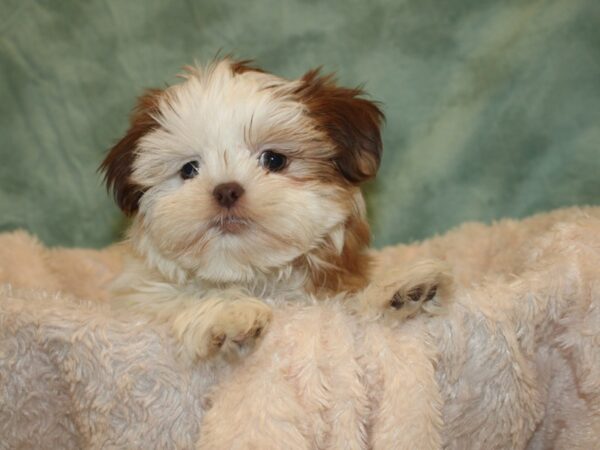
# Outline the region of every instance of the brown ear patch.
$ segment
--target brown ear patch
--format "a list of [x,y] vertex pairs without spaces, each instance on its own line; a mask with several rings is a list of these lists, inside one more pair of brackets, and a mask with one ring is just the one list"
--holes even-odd
[[382,151],[382,144],[380,128],[385,119],[383,113],[375,102],[363,98],[365,93],[359,88],[345,88],[337,86],[333,75],[320,75],[320,68],[308,72],[300,79],[301,85],[296,91],[300,101],[307,106],[310,115],[336,146],[337,154],[334,161],[342,174],[348,181],[357,184],[370,179],[374,177],[379,167]]
[[162,89],[149,89],[139,98],[130,118],[130,125],[126,133],[109,152],[98,170],[104,172],[104,179],[108,190],[113,192],[116,203],[126,215],[132,215],[137,211],[140,199],[144,192],[143,187],[135,183],[131,179],[138,141],[149,132],[159,126],[155,118],[158,111],[158,106],[160,98],[163,93]]

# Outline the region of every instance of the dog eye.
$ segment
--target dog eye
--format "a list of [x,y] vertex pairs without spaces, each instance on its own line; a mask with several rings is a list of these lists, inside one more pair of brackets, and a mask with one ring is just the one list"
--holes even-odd
[[266,150],[260,154],[259,159],[259,164],[267,170],[272,172],[276,172],[284,169],[287,163],[287,159],[284,155],[274,152],[270,150]]
[[198,173],[199,162],[195,160],[184,164],[180,170],[180,175],[183,180],[194,178]]

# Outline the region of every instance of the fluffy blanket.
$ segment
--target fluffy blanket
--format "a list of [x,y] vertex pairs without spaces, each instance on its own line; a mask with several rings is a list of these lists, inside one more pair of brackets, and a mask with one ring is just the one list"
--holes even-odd
[[277,310],[273,324],[256,351],[217,380],[206,377],[203,366],[185,366],[173,356],[174,345],[165,328],[138,317],[116,316],[106,307],[104,284],[119,270],[122,250],[117,245],[103,250],[47,249],[23,231],[0,236],[0,282],[5,285],[0,297],[0,448],[121,448],[392,449],[595,448],[600,440],[600,208],[562,210],[519,221],[503,221],[492,225],[466,224],[445,235],[418,244],[393,247],[377,252],[376,278],[368,295],[385,295],[393,271],[426,257],[444,258],[453,266],[457,289],[447,309],[437,316],[420,316],[400,324],[390,320],[368,320],[346,313],[342,306],[332,302]]

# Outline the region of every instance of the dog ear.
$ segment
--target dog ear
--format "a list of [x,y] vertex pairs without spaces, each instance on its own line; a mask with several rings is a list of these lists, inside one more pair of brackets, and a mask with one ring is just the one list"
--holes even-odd
[[158,89],[150,89],[138,98],[137,104],[131,114],[129,127],[126,133],[109,151],[106,157],[98,169],[104,173],[104,180],[108,190],[112,192],[116,202],[122,211],[128,216],[132,215],[137,211],[140,199],[144,192],[143,187],[133,182],[131,178],[133,170],[133,164],[136,156],[138,141],[149,132],[159,126],[155,117],[158,113],[158,103],[164,91]]
[[336,154],[334,161],[344,177],[352,183],[358,184],[373,178],[376,174],[380,163],[382,151],[382,144],[380,128],[385,119],[383,112],[379,108],[377,103],[364,98],[364,92],[359,88],[345,88],[337,86],[333,75],[320,75],[320,68],[308,72],[300,79],[301,85],[295,92],[307,107],[310,115],[317,123],[319,128],[326,133],[336,147]]

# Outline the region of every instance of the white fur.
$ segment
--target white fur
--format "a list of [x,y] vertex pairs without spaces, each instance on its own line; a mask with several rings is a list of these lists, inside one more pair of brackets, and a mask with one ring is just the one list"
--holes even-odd
[[[250,329],[261,330],[268,325],[271,315],[267,306],[257,307],[257,298],[274,305],[293,300],[307,302],[307,269],[296,267],[296,259],[305,255],[310,265],[327,267],[328,262],[310,254],[329,240],[339,254],[343,251],[346,223],[351,213],[364,218],[364,202],[358,187],[311,178],[319,164],[332,165],[333,146],[307,115],[306,107],[292,95],[299,83],[256,71],[234,74],[230,61],[224,60],[205,68],[190,68],[183,83],[168,88],[161,96],[154,117],[159,125],[138,141],[131,180],[145,190],[129,233],[132,252],[123,274],[113,285],[113,304],[117,307],[133,308],[169,322],[182,344],[180,352],[194,359],[212,354],[208,348],[224,328],[229,340],[247,334]],[[240,233],[227,233],[216,227],[224,212],[212,196],[215,186],[235,181],[246,191],[235,206],[235,213],[247,225]],[[270,172],[259,165],[258,157],[266,148],[286,155],[289,161],[284,173]],[[180,175],[180,168],[189,161],[199,162],[197,177],[185,180]],[[228,292],[235,292],[237,316],[225,312],[231,296]],[[233,319],[237,324],[221,322]],[[256,314],[254,322],[247,318]]]
[[[324,158],[327,154],[327,145],[322,136],[314,132],[301,104],[290,98],[290,92],[297,84],[266,74],[251,72],[240,75],[232,75],[229,62],[223,61],[204,70],[198,69],[191,72],[184,83],[169,88],[160,103],[160,112],[156,118],[162,127],[141,138],[131,179],[148,189],[141,200],[139,214],[135,220],[141,224],[130,234],[135,247],[148,264],[169,279],[179,282],[187,278],[199,278],[217,282],[250,282],[257,274],[275,271],[312,249],[314,245],[343,223],[350,213],[338,199],[342,193],[338,187],[321,183],[292,183],[289,178],[307,171],[303,158],[292,156],[299,153],[310,154],[310,146],[317,145]],[[212,191],[219,183],[236,181],[245,188],[243,213],[253,222],[249,231],[239,235],[223,235],[215,230],[206,230],[219,212],[212,198]],[[263,149],[272,149],[291,156],[286,175],[266,172],[258,163],[258,157]],[[183,181],[178,174],[181,166],[192,159],[200,162],[198,177]],[[183,252],[172,250],[176,243],[192,247]]]

